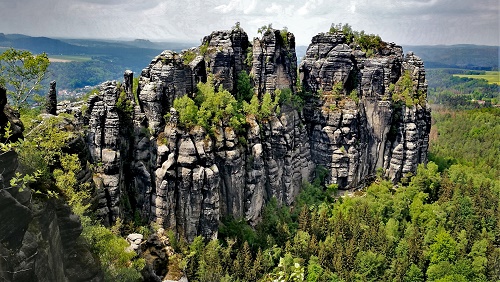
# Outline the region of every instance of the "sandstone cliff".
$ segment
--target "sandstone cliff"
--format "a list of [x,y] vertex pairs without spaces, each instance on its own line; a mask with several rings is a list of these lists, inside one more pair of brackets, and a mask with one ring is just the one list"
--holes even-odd
[[[219,220],[226,216],[243,218],[253,224],[258,223],[264,203],[273,197],[283,204],[292,204],[303,182],[311,180],[315,167],[322,166],[328,170],[327,184],[338,184],[341,189],[352,189],[364,184],[380,169],[393,182],[415,170],[418,163],[426,161],[430,114],[425,104],[426,86],[422,60],[410,53],[404,58],[402,48],[394,44],[388,44],[371,58],[355,46],[347,45],[343,34],[321,34],[315,36],[299,68],[301,90],[296,87],[297,69],[294,35],[288,32],[270,29],[250,44],[245,32],[237,28],[232,30],[215,32],[204,38],[201,46],[179,53],[163,51],[141,72],[136,98],[132,92],[129,72],[125,78],[125,83],[107,82],[101,85],[99,94],[89,99],[85,122],[89,127],[88,142],[94,161],[102,166],[95,178],[100,189],[99,210],[102,217],[109,223],[132,212],[148,221],[155,221],[190,239],[195,236],[216,237]],[[238,74],[243,71],[249,73],[257,96],[262,97],[267,91],[273,95],[277,89],[290,89],[293,94],[305,98],[304,108],[283,104],[280,112],[264,119],[247,116],[243,132],[237,131],[221,122],[211,134],[199,125],[188,129],[179,126],[177,112],[173,107],[173,100],[184,95],[195,97],[197,83],[207,81],[208,74],[212,74],[217,84],[235,94]],[[418,93],[420,100],[412,104],[392,99],[401,82],[407,75],[411,81],[411,93]],[[121,94],[129,101],[125,104]]]
[[[52,199],[39,199],[34,197],[28,188],[23,191],[10,187],[10,181],[17,171],[18,167],[18,156],[14,151],[0,152],[0,277],[2,281],[103,281],[103,276],[98,260],[92,256],[84,240],[80,236],[82,229],[79,219],[62,200]],[[0,91],[0,125],[3,132],[6,123],[10,121],[14,134],[14,138],[22,137],[22,123],[18,120],[19,114],[11,109],[4,109],[5,103],[1,103],[5,96],[5,91]],[[87,152],[86,144],[81,138],[76,140],[67,148],[73,152]],[[82,172],[78,177],[79,181],[84,182],[90,177],[90,171]],[[0,137],[0,142],[7,142],[13,140],[4,140]]]
[[425,100],[407,105],[401,102],[394,102],[390,88],[395,86],[407,71],[413,81],[413,93],[427,94],[427,85],[425,81],[425,72],[422,61],[411,53],[404,57],[402,48],[394,44],[386,44],[379,54],[367,58],[364,52],[354,49],[347,45],[343,34],[320,34],[314,37],[299,68],[301,81],[306,90],[320,94],[310,99],[304,110],[305,123],[311,135],[311,153],[316,163],[325,167],[330,171],[329,182],[339,184],[340,188],[353,187],[375,173],[377,168],[382,168],[386,176],[393,181],[398,181],[403,175],[415,171],[418,164],[427,161],[428,136],[430,129],[430,111],[425,104]]

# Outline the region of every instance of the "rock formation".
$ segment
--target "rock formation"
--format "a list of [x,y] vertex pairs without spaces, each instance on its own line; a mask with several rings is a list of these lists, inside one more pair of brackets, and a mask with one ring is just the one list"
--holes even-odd
[[57,100],[56,85],[56,81],[51,81],[50,84],[49,92],[47,93],[46,100],[46,113],[54,115],[58,114],[57,113]]
[[295,38],[293,34],[285,30],[282,31],[271,29],[263,33],[262,38],[254,38],[252,52],[253,56],[251,74],[253,78],[256,93],[260,96],[267,92],[272,93],[277,89],[291,89],[293,93],[295,91],[297,72],[297,59],[295,51]]
[[[59,199],[41,200],[33,197],[30,189],[20,190],[9,185],[11,179],[17,171],[18,165],[17,155],[14,151],[0,152],[0,222],[0,280],[6,281],[103,281],[103,276],[98,260],[92,256],[84,240],[80,236],[82,229],[78,216],[72,213],[68,205]],[[87,150],[85,142],[80,138],[74,140],[67,149],[81,153],[81,158],[85,159],[82,152]],[[4,117],[19,116],[10,109],[6,109],[7,113],[3,112],[5,103],[1,103],[1,112],[2,122]],[[90,176],[90,170],[78,175],[78,181],[85,182]],[[22,124],[15,125],[22,129]]]
[[[20,120],[20,116],[18,112],[14,110],[7,105],[7,90],[0,86],[0,142],[14,142],[23,137],[23,133],[24,127]],[[10,125],[11,136],[8,141],[4,139],[6,127]]]
[[[173,229],[190,240],[199,234],[209,238],[216,237],[219,220],[227,216],[243,218],[254,225],[259,221],[264,204],[274,197],[281,204],[292,204],[303,182],[311,180],[316,166],[323,166],[328,170],[327,184],[337,184],[340,189],[354,189],[367,183],[379,168],[394,182],[415,169],[418,163],[426,161],[430,114],[425,104],[426,84],[422,61],[411,53],[403,57],[402,48],[394,44],[387,44],[373,56],[369,57],[357,47],[347,45],[343,34],[322,34],[315,36],[299,69],[301,89],[296,89],[297,73],[294,35],[288,32],[270,29],[250,45],[246,33],[238,28],[227,31],[218,31],[204,38],[201,46],[178,53],[164,50],[141,74],[137,91],[138,105],[130,92],[130,74],[125,73],[125,83],[107,82],[101,85],[99,94],[90,98],[84,119],[89,128],[87,141],[92,153],[93,162],[102,166],[95,179],[99,188],[99,212],[108,225],[133,211],[145,220],[157,222],[166,228]],[[216,83],[235,94],[238,75],[243,71],[249,73],[258,97],[267,92],[274,96],[277,89],[290,89],[293,95],[300,95],[306,101],[303,110],[284,102],[279,113],[261,120],[248,115],[243,133],[221,123],[210,133],[198,126],[187,129],[179,125],[177,111],[172,108],[174,99],[184,96],[195,97],[197,83],[207,81],[208,74],[212,74]],[[392,95],[405,75],[409,75],[413,85],[412,91],[419,94],[421,99],[412,105],[392,99]]]
[[308,92],[321,93],[304,107],[305,122],[311,135],[311,154],[316,163],[328,169],[330,173],[328,182],[338,184],[340,188],[354,187],[375,172],[377,168],[383,168],[386,176],[393,181],[398,181],[403,175],[415,171],[418,164],[427,161],[428,136],[430,129],[430,111],[424,104],[416,103],[410,106],[392,101],[390,90],[407,71],[412,76],[415,93],[427,93],[427,85],[425,81],[425,72],[422,61],[410,52],[404,59],[402,48],[394,44],[386,44],[379,54],[369,58],[360,50],[352,49],[347,44],[343,33],[335,34],[320,34],[314,37],[299,68],[302,84]]

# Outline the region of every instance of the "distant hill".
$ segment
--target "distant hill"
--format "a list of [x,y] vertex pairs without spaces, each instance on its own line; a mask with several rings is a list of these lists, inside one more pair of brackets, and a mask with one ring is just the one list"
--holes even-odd
[[463,44],[459,45],[446,45],[424,46],[403,46],[405,53],[412,51],[418,56],[423,59],[426,68],[455,68],[481,70],[498,70],[499,66],[499,46],[488,46],[476,45]]
[[[90,39],[58,39],[43,37],[34,37],[18,34],[6,34],[0,33],[0,49],[9,47],[28,50],[35,54],[44,52],[50,56],[62,57],[67,56],[71,58],[78,57],[86,58],[85,60],[66,63],[60,62],[54,62],[50,64],[48,80],[57,80],[58,88],[71,90],[87,86],[92,86],[107,80],[116,79],[121,79],[125,70],[129,69],[138,74],[150,63],[152,59],[166,49],[180,51],[196,45],[195,43],[167,42],[152,42],[148,40],[141,39],[126,41]],[[40,91],[44,93],[46,89]]]
[[[129,69],[138,74],[150,63],[153,58],[164,50],[178,51],[198,45],[194,42],[154,42],[144,39],[128,40],[69,39],[59,39],[43,37],[35,37],[19,34],[6,34],[0,33],[0,47],[10,47],[29,50],[34,53],[46,52],[50,56],[79,56],[92,59],[92,61],[64,63],[52,63],[50,69],[50,79],[57,79],[60,89],[73,89],[112,79],[121,79],[124,70]],[[435,46],[403,46],[405,53],[412,51],[424,60],[425,67],[430,69],[435,68],[451,68],[485,70],[495,70],[499,68],[499,46],[461,45],[437,45]],[[307,46],[296,46],[296,51],[298,62],[305,56]]]

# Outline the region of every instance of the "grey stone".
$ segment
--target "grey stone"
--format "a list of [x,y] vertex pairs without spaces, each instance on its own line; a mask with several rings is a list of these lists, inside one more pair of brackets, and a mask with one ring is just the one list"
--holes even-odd
[[51,81],[50,84],[49,92],[47,93],[46,100],[46,113],[54,115],[58,114],[57,113],[57,98],[56,85],[56,81]]

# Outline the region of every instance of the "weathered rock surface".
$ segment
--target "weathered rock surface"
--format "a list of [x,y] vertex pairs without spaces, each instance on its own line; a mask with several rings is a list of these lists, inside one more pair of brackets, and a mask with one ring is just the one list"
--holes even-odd
[[301,80],[306,90],[321,94],[309,100],[304,109],[305,122],[311,135],[311,154],[316,163],[328,169],[330,173],[328,182],[338,184],[341,189],[355,187],[374,174],[377,168],[383,168],[387,177],[396,182],[405,174],[415,171],[418,164],[427,161],[428,136],[430,129],[430,110],[424,105],[408,106],[391,101],[390,85],[395,83],[408,71],[414,81],[414,93],[427,93],[427,85],[425,81],[425,72],[422,61],[411,53],[404,58],[402,48],[392,43],[385,45],[380,54],[367,58],[364,52],[354,49],[347,45],[343,34],[320,34],[314,37],[299,68]]
[[264,33],[263,38],[254,38],[253,43],[253,56],[251,74],[255,87],[255,92],[261,97],[265,92],[273,93],[278,89],[283,89],[288,88],[295,92],[297,73],[297,60],[295,50],[295,38],[293,34],[285,30],[281,31],[272,29]]
[[113,224],[120,215],[120,198],[122,194],[124,168],[122,164],[121,149],[122,144],[120,134],[120,128],[121,124],[116,104],[121,90],[118,86],[116,82],[104,82],[99,89],[99,94],[90,97],[88,103],[87,117],[89,129],[87,137],[87,141],[90,151],[92,162],[97,165],[97,172],[94,176],[94,182],[97,186],[98,196],[97,215],[102,217],[106,225]]
[[14,152],[0,153],[0,177],[0,219],[2,223],[0,227],[0,278],[5,281],[103,281],[103,276],[98,262],[89,251],[87,245],[80,236],[82,228],[78,217],[72,213],[69,207],[60,200],[49,200],[41,201],[32,198],[28,189],[22,192],[8,186],[9,181],[17,167],[17,156]]
[[[399,80],[406,71],[410,73],[416,93],[426,93],[425,72],[421,59],[410,53],[404,58],[401,47],[389,43],[373,57],[366,57],[365,53],[346,44],[342,34],[322,34],[315,36],[299,69],[301,84],[312,94],[301,111],[286,104],[282,105],[280,113],[260,120],[248,115],[244,133],[236,132],[231,128],[219,124],[211,135],[200,127],[185,129],[179,126],[177,111],[172,108],[174,99],[184,95],[195,96],[197,82],[206,81],[209,73],[213,74],[215,82],[234,93],[238,73],[242,71],[250,72],[257,96],[287,88],[296,93],[297,67],[293,34],[276,30],[267,31],[262,38],[253,40],[251,68],[245,64],[249,45],[247,35],[240,29],[216,32],[204,38],[202,46],[179,53],[164,51],[143,71],[139,79],[138,106],[133,103],[134,111],[126,116],[117,113],[116,102],[120,91],[114,81],[102,84],[100,94],[91,98],[88,106],[89,144],[95,162],[101,163],[103,168],[96,180],[102,192],[100,212],[111,223],[129,209],[139,212],[143,218],[173,229],[190,240],[199,235],[209,238],[216,237],[220,218],[227,216],[243,218],[253,224],[259,221],[264,204],[274,197],[281,204],[292,204],[303,182],[311,179],[315,166],[324,166],[329,172],[327,182],[338,184],[341,189],[355,188],[366,183],[378,168],[382,168],[386,176],[395,182],[409,172],[414,172],[418,163],[426,161],[430,116],[425,104],[410,106],[393,102],[388,89]],[[126,75],[124,86],[128,99],[133,100],[127,81],[132,79]],[[163,119],[169,112],[169,120]]]
[[161,126],[164,125],[163,117],[173,104],[174,99],[193,92],[193,85],[190,66],[184,64],[181,55],[171,51],[164,51],[159,56],[155,57],[148,67],[142,71],[139,81],[138,95],[139,99],[140,109],[144,114],[148,121],[149,127],[153,129],[156,133],[159,132]]
[[199,53],[204,59],[206,71],[214,75],[216,86],[221,85],[229,91],[234,93],[238,76],[241,71],[249,69],[245,63],[246,55],[249,47],[248,36],[242,29],[236,28],[228,31],[216,31],[212,33],[204,38],[202,44],[198,49]]
[[46,100],[46,113],[49,114],[56,115],[57,113],[57,98],[56,85],[56,81],[51,81],[50,84],[49,92],[47,93]]
[[[15,111],[7,105],[7,91],[4,87],[0,87],[0,142],[9,141],[14,142],[23,137],[23,133],[24,127],[21,121],[20,122],[20,117],[19,112]],[[8,140],[4,140],[5,129],[8,124],[10,124],[10,128],[12,136]]]

